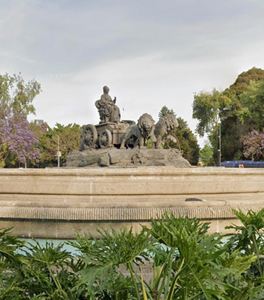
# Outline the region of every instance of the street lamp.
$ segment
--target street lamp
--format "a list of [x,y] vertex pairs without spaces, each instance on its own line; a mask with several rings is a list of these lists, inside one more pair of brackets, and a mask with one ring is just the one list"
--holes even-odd
[[222,154],[221,148],[222,144],[221,137],[222,139],[222,136],[221,131],[222,133],[221,126],[221,120],[220,113],[223,113],[222,115],[222,119],[224,119],[228,116],[225,113],[226,112],[230,112],[231,110],[232,109],[228,108],[224,107],[226,108],[221,109],[221,112],[220,109],[217,109],[217,116],[218,132],[218,162],[219,166],[221,166]]
[[218,163],[220,167],[221,165],[221,154],[222,156],[221,151],[221,120],[219,116],[219,113],[218,115]]
[[57,148],[58,146],[57,150],[57,154],[56,157],[57,155],[57,160],[58,166],[57,166],[59,169],[60,165],[60,159],[61,155],[60,146],[60,138],[58,134],[58,139]]

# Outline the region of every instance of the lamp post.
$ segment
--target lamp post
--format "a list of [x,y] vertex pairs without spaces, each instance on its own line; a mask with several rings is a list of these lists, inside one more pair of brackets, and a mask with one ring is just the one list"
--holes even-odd
[[220,167],[221,165],[221,154],[222,156],[221,151],[221,120],[219,116],[219,113],[218,115],[218,162]]
[[218,162],[219,166],[221,166],[222,154],[222,148],[221,150],[222,144],[222,140],[221,142],[222,137],[221,120],[220,113],[222,114],[222,119],[226,119],[228,115],[227,116],[226,112],[230,112],[231,110],[230,108],[224,107],[226,108],[222,108],[220,112],[220,110],[221,109],[217,109],[217,115],[218,133]]
[[60,159],[61,155],[60,146],[60,139],[58,134],[58,142],[57,146],[58,146],[57,150],[57,154],[56,157],[57,155],[57,160],[58,166],[56,167],[60,168]]

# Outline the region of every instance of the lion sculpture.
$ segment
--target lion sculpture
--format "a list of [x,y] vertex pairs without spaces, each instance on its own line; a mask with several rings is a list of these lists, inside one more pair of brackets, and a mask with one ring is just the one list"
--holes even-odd
[[157,140],[156,141],[154,144],[155,148],[158,149],[162,148],[161,145],[162,141],[171,137],[172,138],[174,138],[169,135],[171,131],[178,127],[178,125],[179,125],[175,115],[171,113],[169,113],[164,116],[161,117],[155,126],[154,134]]
[[146,113],[139,118],[138,123],[129,127],[128,128],[123,139],[121,144],[120,149],[124,149],[126,147],[130,146],[133,148],[137,146],[137,144],[140,148],[148,146],[147,145],[147,140],[150,139],[154,142],[156,142],[156,139],[154,135],[155,122],[152,117],[152,116]]

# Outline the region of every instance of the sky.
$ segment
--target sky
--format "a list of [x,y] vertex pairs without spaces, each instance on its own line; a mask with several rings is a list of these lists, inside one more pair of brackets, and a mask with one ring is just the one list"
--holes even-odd
[[[121,111],[121,119],[137,121],[142,114],[148,112],[157,122],[159,112],[164,105],[173,110],[178,116],[186,120],[191,129],[195,132],[197,120],[192,119],[192,105],[195,94],[203,91],[210,92],[214,89],[223,90],[231,85],[240,73],[254,67],[264,69],[264,0],[129,0],[0,0],[0,74],[20,74],[26,80],[36,79],[41,85],[42,92],[34,101],[36,115],[30,118],[45,120],[52,128],[57,123],[63,124],[76,123],[82,125],[99,123],[99,115],[94,103],[101,97],[103,85],[110,87],[110,95],[117,98],[117,103]],[[200,146],[206,141],[202,138],[198,138]]]

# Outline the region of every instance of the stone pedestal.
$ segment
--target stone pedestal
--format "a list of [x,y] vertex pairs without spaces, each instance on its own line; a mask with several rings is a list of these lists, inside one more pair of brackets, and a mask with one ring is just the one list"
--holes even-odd
[[101,226],[108,228],[112,227],[131,226],[137,231],[141,224],[147,225],[152,218],[157,218],[165,211],[171,211],[176,215],[195,217],[212,222],[211,230],[223,232],[225,226],[237,221],[232,213],[232,208],[247,210],[249,209],[258,210],[262,208],[264,203],[264,170],[260,169],[192,168],[156,167],[134,168],[45,169],[0,169],[0,227],[14,227],[13,234],[24,237],[73,239],[76,233],[90,232],[96,236],[96,229]]

